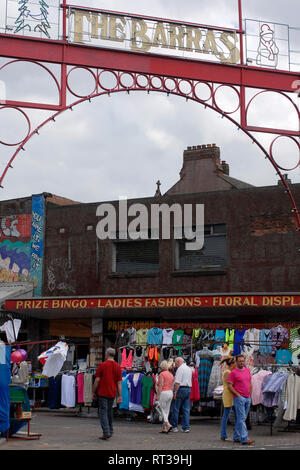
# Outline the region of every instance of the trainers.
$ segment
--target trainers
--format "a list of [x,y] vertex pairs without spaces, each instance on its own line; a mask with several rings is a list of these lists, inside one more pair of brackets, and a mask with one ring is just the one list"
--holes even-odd
[[254,443],[256,441],[252,440],[248,440],[244,442],[243,441],[242,445],[250,445]]
[[[232,442],[232,439],[228,438],[220,438],[221,441]],[[236,440],[235,442],[237,442]]]
[[176,432],[174,433],[178,432],[178,428],[177,427],[173,427],[171,431],[172,432]]
[[182,432],[187,433],[191,432],[190,431],[189,429],[184,430],[183,428],[182,431]]

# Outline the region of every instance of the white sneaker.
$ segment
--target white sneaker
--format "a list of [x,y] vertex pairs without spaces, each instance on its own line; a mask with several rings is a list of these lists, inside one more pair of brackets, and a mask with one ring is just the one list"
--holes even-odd
[[172,428],[171,432],[176,432],[174,433],[178,432],[178,428],[174,427],[175,428]]
[[190,431],[190,429],[184,430],[182,428],[182,432],[187,433],[191,432]]

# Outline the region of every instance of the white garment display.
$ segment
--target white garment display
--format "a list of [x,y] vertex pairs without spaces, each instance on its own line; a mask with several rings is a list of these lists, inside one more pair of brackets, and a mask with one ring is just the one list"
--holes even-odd
[[0,331],[2,331],[6,333],[6,335],[8,343],[12,343],[16,341],[18,336],[19,331],[21,326],[21,320],[17,319],[12,320],[14,321],[10,321],[10,320],[6,322],[0,327]]
[[174,332],[175,331],[171,328],[167,328],[163,329],[163,344],[166,345],[172,344],[173,340],[172,340]]
[[71,375],[67,375],[65,373],[62,377],[61,390],[61,403],[63,406],[70,407],[70,408],[75,407],[76,403],[76,384],[75,377]]
[[38,358],[44,365],[43,369],[42,374],[47,377],[54,377],[58,374],[62,367],[64,362],[65,362],[68,350],[68,345],[63,342],[58,342],[57,344],[40,355]]

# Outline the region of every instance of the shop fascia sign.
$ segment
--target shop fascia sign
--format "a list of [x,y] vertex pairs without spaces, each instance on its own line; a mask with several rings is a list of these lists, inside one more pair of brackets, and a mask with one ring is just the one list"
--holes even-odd
[[196,57],[210,54],[223,63],[237,64],[240,59],[240,53],[238,45],[239,38],[235,30],[183,23],[174,21],[103,11],[73,7],[68,9],[69,25],[69,42],[102,47],[106,45],[112,46],[117,44],[122,47],[128,46],[131,51],[138,52],[168,52],[173,51],[191,53]]
[[300,307],[300,295],[287,295],[226,295],[204,296],[200,295],[174,296],[119,297],[71,298],[58,298],[15,300],[7,300],[5,303],[5,309],[10,310],[43,309],[83,309],[98,308],[102,309],[109,308],[121,309],[128,308],[199,308],[204,307],[208,308],[259,307]]

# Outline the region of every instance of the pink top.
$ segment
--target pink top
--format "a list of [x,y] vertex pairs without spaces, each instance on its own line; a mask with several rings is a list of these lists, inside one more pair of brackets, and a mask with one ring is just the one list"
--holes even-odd
[[266,375],[270,375],[271,373],[270,371],[262,370],[252,376],[252,388],[251,401],[253,405],[257,405],[262,403],[263,396],[262,391],[262,386],[263,380]]
[[246,398],[250,398],[250,392],[251,374],[249,369],[245,367],[241,369],[236,368],[232,370],[228,377],[227,381],[232,384],[235,390],[242,396]]
[[160,381],[161,379],[163,384],[162,391],[164,391],[173,390],[174,380],[174,376],[168,371],[164,371],[160,373],[159,377]]

